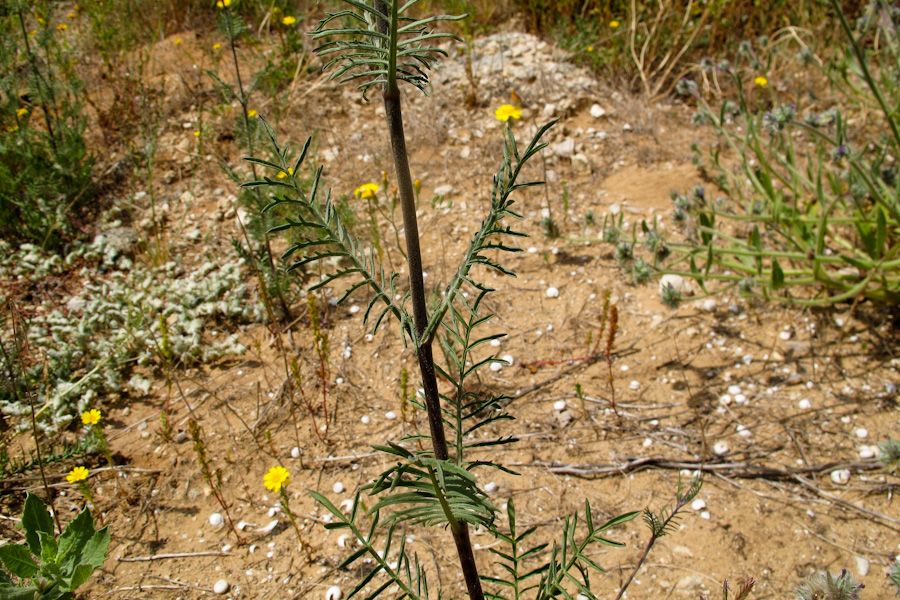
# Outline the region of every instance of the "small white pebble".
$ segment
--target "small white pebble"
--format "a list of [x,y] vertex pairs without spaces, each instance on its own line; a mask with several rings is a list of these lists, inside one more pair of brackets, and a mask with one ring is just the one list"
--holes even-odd
[[629,386],[630,390],[635,390],[635,391],[640,389],[640,382],[636,380],[632,380]]
[[229,552],[232,548],[233,547],[229,544],[224,544],[221,550],[224,554],[225,553]]
[[732,401],[732,396],[728,394],[725,394],[719,397],[719,403],[725,406],[730,405]]
[[387,411],[389,412],[385,413],[385,418],[388,420],[395,420],[397,417],[396,413],[392,411]]
[[213,587],[213,590],[216,595],[223,595],[227,593],[230,589],[230,585],[225,579],[221,579],[216,581]]
[[552,298],[557,298],[559,295],[559,290],[555,287],[552,286],[547,288],[546,293],[547,297]]
[[538,249],[535,247],[529,247],[527,250],[528,253],[532,253],[533,254],[538,252]]
[[792,335],[790,331],[783,331],[779,333],[779,338],[784,341],[787,341],[791,339]]
[[491,339],[490,345],[493,347],[498,347],[502,344],[501,343],[499,339],[493,339],[492,341]]
[[707,298],[703,303],[703,309],[708,312],[715,312],[717,308],[717,301],[712,298]]
[[299,447],[293,447],[291,451],[291,457],[297,459],[301,458],[301,451]]
[[223,524],[224,520],[223,516],[219,513],[214,513],[210,515],[209,520],[210,524],[217,527]]
[[747,401],[747,397],[743,394],[736,394],[734,397],[735,402],[739,404],[745,404]]
[[848,483],[850,479],[851,475],[850,471],[847,469],[840,469],[831,472],[830,476],[832,481],[836,484],[840,485],[844,485]]
[[732,395],[736,395],[741,393],[742,391],[741,387],[738,385],[730,385],[728,388],[728,393]]
[[642,446],[645,447],[645,448],[651,446],[653,442],[652,438],[648,438],[643,439]]
[[700,499],[696,499],[691,503],[691,508],[695,511],[700,511],[704,510],[707,506],[707,504],[704,500]]
[[374,338],[373,334],[366,334],[364,339],[365,339],[366,342],[371,342],[375,339]]
[[801,399],[798,404],[798,407],[802,410],[808,410],[812,408],[812,404],[810,400],[806,399]]
[[622,365],[620,368],[621,371],[627,371],[629,370],[629,366],[627,365]]
[[371,420],[370,416],[366,415],[365,415],[361,417],[361,422],[364,424],[368,424],[372,421]]
[[864,428],[858,428],[855,432],[856,436],[860,439],[866,439],[868,436],[868,430]]
[[248,548],[250,554],[253,554],[256,550],[258,546],[254,544]]
[[728,442],[724,441],[719,441],[714,445],[713,450],[716,455],[724,455],[728,453],[730,448]]
[[751,437],[752,433],[746,426],[739,424],[736,429],[737,429],[738,434],[742,437],[746,438]]
[[335,482],[332,489],[334,493],[339,494],[343,492],[344,490],[344,486],[342,482]]
[[869,459],[874,458],[876,453],[871,447],[867,446],[862,446],[859,450],[859,454],[860,458],[865,459]]
[[349,310],[350,314],[354,314],[360,311],[360,307],[357,305],[352,305]]
[[700,517],[706,520],[710,520],[711,518],[711,514],[707,511],[703,511],[702,513],[701,511]]
[[559,400],[554,403],[553,408],[555,411],[560,412],[566,409],[566,401],[564,400]]
[[488,493],[492,493],[498,490],[498,486],[495,482],[491,481],[486,484],[484,490]]
[[510,366],[514,364],[514,358],[511,354],[507,354],[500,357],[506,362],[507,362]]
[[340,587],[336,586],[330,586],[326,592],[325,596],[325,600],[341,600],[342,596],[342,591]]
[[503,367],[503,363],[499,362],[494,362],[490,363],[489,369],[493,372],[499,372]]

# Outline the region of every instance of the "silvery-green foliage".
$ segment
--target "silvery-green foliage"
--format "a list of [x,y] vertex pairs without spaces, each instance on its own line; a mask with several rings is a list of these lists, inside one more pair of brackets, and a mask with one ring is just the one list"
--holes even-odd
[[[32,356],[38,359],[23,375],[36,395],[36,403],[42,417],[39,425],[49,431],[65,426],[104,395],[127,390],[146,394],[151,386],[149,380],[136,373],[123,382],[122,371],[132,365],[153,369],[162,364],[161,347],[165,338],[165,356],[175,367],[212,362],[226,356],[241,355],[245,350],[236,333],[225,335],[220,339],[203,336],[211,322],[222,320],[238,323],[260,322],[264,317],[263,306],[250,300],[250,292],[243,281],[242,260],[231,254],[224,262],[207,261],[189,269],[173,261],[156,268],[136,266],[99,235],[94,242],[69,255],[66,260],[70,265],[76,261],[91,264],[78,271],[83,283],[81,291],[68,300],[65,308],[33,316],[28,320],[26,333]],[[13,273],[23,270],[26,280],[63,269],[52,257],[31,247],[16,254],[20,259],[11,266]],[[0,397],[0,410],[11,416],[25,416],[31,409],[4,392]],[[161,329],[161,320],[165,322],[165,333]]]
[[[343,82],[359,82],[358,87],[365,95],[370,87],[387,83],[390,73],[394,73],[397,80],[406,81],[427,94],[427,72],[445,51],[431,44],[443,38],[460,40],[457,36],[428,29],[435,23],[444,20],[460,20],[463,16],[434,16],[418,20],[407,16],[418,0],[385,0],[381,2],[362,0],[344,0],[352,8],[327,15],[313,35],[316,40],[327,40],[314,50],[321,56],[336,55],[324,66],[325,70],[336,67],[330,78]],[[344,23],[350,21],[350,26],[331,26],[335,22]]]
[[803,583],[794,590],[798,600],[859,600],[858,592],[866,586],[856,583],[851,573],[843,569],[839,575],[833,575],[828,572],[817,572],[812,575]]
[[882,461],[890,472],[896,474],[900,468],[900,441],[889,439],[879,444],[880,456],[881,463]]
[[900,562],[895,560],[891,565],[888,575],[891,584],[896,590],[897,595],[900,596]]

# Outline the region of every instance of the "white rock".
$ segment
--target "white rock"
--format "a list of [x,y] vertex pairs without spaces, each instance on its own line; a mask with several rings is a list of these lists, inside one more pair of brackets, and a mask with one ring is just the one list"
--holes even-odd
[[228,552],[232,549],[232,545],[228,544],[224,544],[221,550],[223,553],[227,553]]
[[741,393],[742,392],[742,388],[738,385],[730,385],[728,388],[728,393],[732,395],[736,395]]
[[343,594],[341,588],[337,586],[330,586],[326,592],[325,596],[325,600],[341,600]]
[[632,380],[634,381],[631,381],[629,387],[631,390],[635,390],[635,391],[640,389],[640,382],[636,380]]
[[848,483],[850,479],[851,475],[850,471],[847,469],[840,469],[838,470],[832,471],[830,475],[831,479],[835,484],[844,485]]
[[223,524],[224,520],[223,515],[219,513],[212,513],[209,518],[209,523],[212,525],[217,527]]
[[434,189],[434,195],[447,196],[454,192],[454,186],[447,184],[445,185],[441,185]]
[[704,510],[707,506],[707,504],[704,500],[700,499],[696,499],[691,503],[691,508],[695,511],[700,511]]
[[293,447],[291,451],[291,457],[297,459],[301,457],[301,451],[299,447]]
[[590,111],[591,116],[598,119],[606,115],[606,111],[599,104],[595,104],[591,106]]
[[489,368],[492,372],[498,372],[502,369],[503,365],[503,363],[499,362],[491,362]]
[[717,301],[712,298],[707,298],[703,303],[703,309],[708,312],[715,312],[717,308]]
[[335,482],[332,489],[334,493],[339,494],[343,492],[344,490],[344,486],[342,482]]
[[387,411],[389,412],[385,413],[385,418],[388,420],[395,420],[397,417],[396,413],[392,411]]
[[571,136],[559,143],[551,145],[552,152],[557,156],[563,158],[572,158],[575,153],[575,140]]
[[870,565],[869,561],[865,558],[860,556],[856,556],[855,559],[856,560],[857,572],[860,577],[864,577],[868,574],[870,569]]
[[492,493],[498,490],[498,486],[495,482],[491,481],[486,484],[484,490],[488,493]]
[[562,411],[566,409],[566,401],[564,400],[559,400],[554,403],[553,408],[556,412]]
[[719,399],[719,403],[723,405],[723,406],[727,406],[731,404],[732,400],[733,400],[731,395],[727,394],[723,394]]
[[514,358],[512,355],[506,354],[500,358],[510,365],[510,366],[514,364]]
[[652,446],[653,442],[652,438],[647,438],[643,439],[642,446],[646,448]]
[[694,292],[690,282],[681,276],[676,274],[667,274],[660,277],[659,285],[660,293],[670,285],[684,297],[688,296],[692,296]]
[[743,394],[736,394],[734,397],[735,402],[742,405],[747,403],[747,397]]
[[859,454],[860,458],[865,459],[870,459],[875,457],[876,455],[875,451],[871,447],[867,446],[862,446],[859,450]]
[[256,529],[257,532],[264,533],[269,533],[275,529],[279,522],[276,518],[266,526]]
[[742,437],[747,438],[751,436],[752,434],[751,430],[746,427],[746,426],[739,424],[736,429],[737,429],[738,434]]
[[711,515],[710,512],[706,511],[704,511],[700,513],[700,517],[706,520],[710,520],[711,519]]
[[368,424],[372,421],[371,420],[370,416],[366,415],[365,415],[361,417],[361,422],[364,424]]
[[863,428],[858,428],[855,432],[856,436],[860,439],[865,439],[868,437],[868,433],[867,429]]
[[792,335],[790,331],[783,331],[779,333],[779,338],[784,341],[787,341],[791,339]]
[[230,589],[230,585],[225,579],[221,579],[216,581],[213,587],[213,590],[216,595],[223,595],[227,593]]
[[798,404],[798,407],[802,410],[808,410],[812,408],[812,404],[810,400],[806,399],[801,399]]
[[727,441],[719,441],[714,445],[713,450],[716,455],[724,455],[728,453],[730,449],[730,447]]
[[559,292],[558,288],[552,286],[547,288],[546,293],[547,297],[551,298],[555,298],[559,297]]
[[353,314],[358,313],[360,310],[360,306],[358,305],[352,305],[349,310],[350,313]]
[[491,339],[490,345],[493,347],[498,347],[502,344],[501,343],[499,339],[493,339],[492,341]]
[[630,124],[626,123],[622,127],[624,131],[630,131],[632,130],[632,126]]

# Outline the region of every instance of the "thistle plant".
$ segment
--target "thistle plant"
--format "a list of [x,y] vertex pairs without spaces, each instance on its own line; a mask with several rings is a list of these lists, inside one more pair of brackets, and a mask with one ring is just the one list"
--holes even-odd
[[[267,189],[274,199],[265,210],[288,207],[297,213],[272,231],[301,230],[307,237],[291,246],[284,256],[296,256],[292,269],[327,259],[334,267],[309,288],[311,292],[346,278],[348,283],[338,305],[360,289],[370,294],[362,320],[374,335],[385,318],[397,319],[403,343],[415,351],[424,396],[412,402],[427,415],[429,436],[416,432],[398,442],[376,446],[393,464],[356,494],[350,514],[345,514],[320,493],[310,493],[334,518],[327,528],[345,530],[360,547],[340,565],[345,568],[364,558],[373,562],[347,600],[375,581],[372,599],[395,585],[397,599],[425,600],[431,593],[424,565],[406,551],[406,535],[395,536],[407,525],[443,526],[451,531],[469,598],[515,598],[530,585],[542,599],[566,594],[571,585],[593,600],[588,572],[603,570],[586,553],[594,544],[621,545],[603,536],[607,530],[640,514],[634,511],[595,526],[590,505],[586,503],[582,529],[577,516],[566,519],[560,539],[553,546],[544,565],[526,572],[524,560],[535,558],[545,547],[520,554],[515,545],[530,533],[516,531],[513,503],[508,503],[510,535],[499,528],[498,509],[479,486],[473,471],[505,468],[495,461],[470,458],[472,450],[498,447],[515,441],[510,434],[474,441],[471,434],[497,427],[514,418],[503,409],[512,399],[502,395],[481,396],[469,390],[468,381],[478,369],[497,360],[494,356],[481,358],[473,351],[504,334],[482,334],[480,329],[494,317],[483,308],[485,299],[493,290],[477,277],[483,269],[514,276],[494,258],[498,253],[522,251],[511,242],[524,235],[510,225],[521,216],[513,209],[515,192],[542,182],[520,182],[526,164],[547,145],[540,141],[553,122],[540,127],[526,148],[521,151],[509,121],[503,135],[503,158],[493,182],[490,205],[459,266],[428,312],[416,213],[416,193],[408,161],[399,84],[405,83],[428,93],[428,71],[444,51],[431,43],[456,36],[431,30],[435,23],[462,17],[438,16],[411,18],[410,9],[419,2],[346,0],[347,10],[328,14],[312,37],[323,41],[316,52],[330,58],[333,79],[355,83],[365,99],[376,88],[382,92],[405,236],[408,282],[381,264],[379,255],[351,235],[323,181],[323,167],[313,168],[310,182],[299,177],[312,141],[308,138],[295,161],[265,121],[261,121],[274,149],[275,161],[247,158],[269,174],[245,186]],[[510,579],[480,576],[469,534],[469,526],[479,527],[515,548],[501,556]],[[437,374],[452,384],[448,394],[438,393]],[[434,361],[433,346],[438,342],[446,361],[443,365]],[[432,442],[429,450],[417,444],[426,439]]]

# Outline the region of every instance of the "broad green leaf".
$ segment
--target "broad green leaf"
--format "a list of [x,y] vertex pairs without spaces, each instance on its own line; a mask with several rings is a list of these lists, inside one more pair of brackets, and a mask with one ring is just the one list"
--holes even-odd
[[68,559],[81,553],[87,543],[95,532],[95,528],[93,518],[89,510],[86,507],[76,518],[69,523],[59,539],[58,549],[59,555],[59,564],[65,563]]
[[108,526],[94,533],[85,545],[79,561],[80,564],[90,565],[95,568],[100,568],[105,560],[108,547],[110,540],[110,536]]
[[32,586],[24,587],[24,588],[15,586],[9,583],[0,583],[0,599],[5,600],[34,600],[35,596],[38,591],[36,587]]
[[38,566],[27,546],[21,545],[8,544],[0,548],[0,562],[2,562],[9,572],[21,578],[31,578],[38,572]]
[[63,581],[60,586],[63,591],[74,591],[76,590],[87,581],[95,569],[92,565],[84,564],[80,564],[75,568],[71,577]]
[[53,523],[52,518],[47,509],[45,504],[34,494],[28,493],[25,503],[22,519],[22,525],[25,530],[26,541],[33,554],[37,556],[41,554],[40,538],[37,532],[42,531],[53,536]]
[[41,560],[42,564],[57,564],[57,557],[58,553],[57,542],[54,535],[40,531],[38,533],[41,544]]

